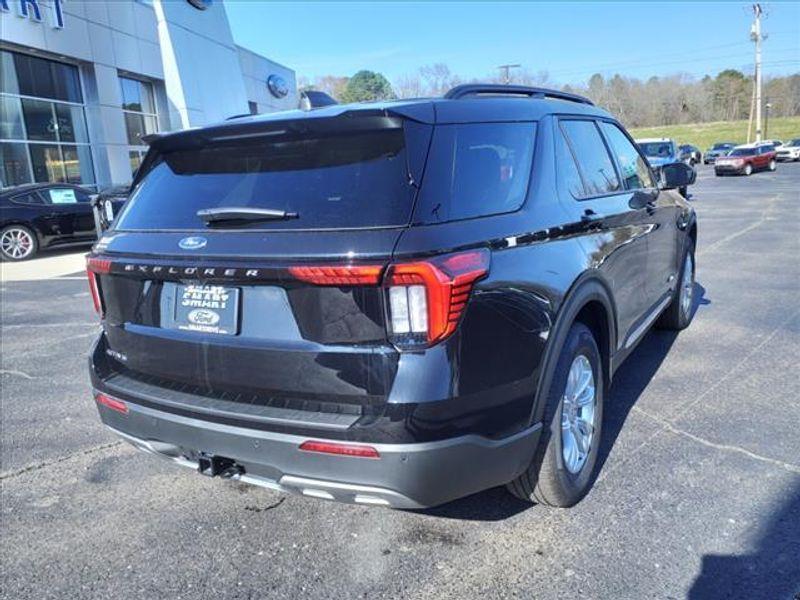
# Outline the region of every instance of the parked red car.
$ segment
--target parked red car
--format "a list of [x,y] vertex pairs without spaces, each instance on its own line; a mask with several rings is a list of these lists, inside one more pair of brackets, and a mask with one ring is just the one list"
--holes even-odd
[[764,170],[775,171],[777,167],[777,155],[773,144],[752,144],[735,147],[727,156],[716,159],[714,166],[716,176],[731,174],[742,174],[748,176],[757,170]]

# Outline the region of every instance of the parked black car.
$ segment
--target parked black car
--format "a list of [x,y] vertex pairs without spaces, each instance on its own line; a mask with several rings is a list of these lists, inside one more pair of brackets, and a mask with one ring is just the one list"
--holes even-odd
[[0,254],[3,260],[16,261],[32,258],[40,249],[92,243],[96,240],[93,215],[89,201],[91,191],[73,184],[49,183],[23,185],[0,190]]
[[688,144],[683,144],[678,147],[678,158],[687,164],[693,166],[702,162],[702,152],[698,147]]
[[582,96],[518,86],[464,85],[437,99],[337,106],[243,118],[156,138],[136,177],[128,205],[89,256],[90,288],[104,328],[90,355],[91,379],[101,421],[135,446],[204,473],[319,498],[403,508],[435,505],[503,483],[519,497],[561,507],[576,504],[591,486],[601,438],[605,398],[615,371],[654,323],[678,331],[692,321],[697,230],[694,211],[675,189],[694,182],[694,171],[682,162],[663,166],[663,189],[622,125]]

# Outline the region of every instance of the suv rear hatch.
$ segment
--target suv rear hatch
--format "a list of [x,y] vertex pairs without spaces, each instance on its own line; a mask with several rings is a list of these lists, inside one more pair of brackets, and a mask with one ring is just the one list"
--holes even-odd
[[389,392],[397,368],[399,352],[387,339],[385,291],[378,285],[402,230],[409,225],[432,127],[383,112],[347,113],[331,118],[254,122],[249,125],[185,132],[156,139],[137,177],[128,205],[89,259],[90,281],[98,310],[105,316],[105,337],[101,344],[108,371],[103,375],[112,390],[151,398],[163,408],[220,415],[258,416],[264,407],[355,416],[378,411]]

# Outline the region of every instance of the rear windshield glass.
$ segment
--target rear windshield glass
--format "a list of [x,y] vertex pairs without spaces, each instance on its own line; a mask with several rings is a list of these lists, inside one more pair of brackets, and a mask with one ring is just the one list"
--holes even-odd
[[[197,214],[198,210],[213,208],[258,208],[293,213],[297,217],[291,219],[234,223],[237,228],[262,229],[323,229],[358,228],[405,225],[410,221],[414,190],[409,177],[404,130],[399,126],[331,134],[285,134],[228,141],[197,148],[162,152],[134,192],[115,229],[122,230],[204,229],[206,225]],[[218,222],[215,227],[235,226],[232,222]]]
[[668,157],[672,156],[674,152],[672,144],[668,142],[646,142],[644,143],[639,143],[638,146],[647,157]]
[[419,204],[414,221],[420,223],[435,223],[510,212],[520,208],[526,197],[531,172],[536,126],[533,122],[523,123],[490,123],[439,125],[435,128],[421,190]]

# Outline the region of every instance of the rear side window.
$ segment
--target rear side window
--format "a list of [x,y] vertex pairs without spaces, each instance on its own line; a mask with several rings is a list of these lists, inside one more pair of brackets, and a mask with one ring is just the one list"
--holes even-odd
[[15,203],[22,204],[30,204],[39,205],[44,204],[43,199],[35,192],[14,196],[10,199]]
[[491,123],[439,125],[434,130],[415,220],[420,223],[432,223],[472,218],[516,211],[524,203],[530,178],[536,129],[536,123]]
[[214,143],[200,147],[162,152],[134,190],[117,226],[118,230],[201,229],[206,226],[196,213],[199,209],[235,207],[260,208],[297,213],[298,218],[246,223],[239,227],[254,229],[321,229],[364,228],[406,225],[410,221],[414,192],[409,175],[404,129],[401,121],[380,119],[382,128],[365,128],[307,133],[294,133],[288,130]]
[[[616,157],[626,189],[651,188],[655,186],[645,161],[630,141],[617,125],[603,121],[600,126],[606,136],[613,153]],[[687,145],[687,151],[692,150]]]
[[575,197],[583,198],[613,193],[622,189],[614,167],[605,145],[594,122],[589,120],[561,120],[560,125],[561,129],[567,140],[578,165],[583,183],[583,193]]
[[562,188],[568,190],[574,198],[582,198],[586,196],[584,184],[576,163],[575,158],[562,130],[557,133],[557,169],[558,175]]
[[66,204],[89,203],[89,196],[81,191],[70,188],[51,188],[41,192],[45,199],[46,203],[56,205]]

